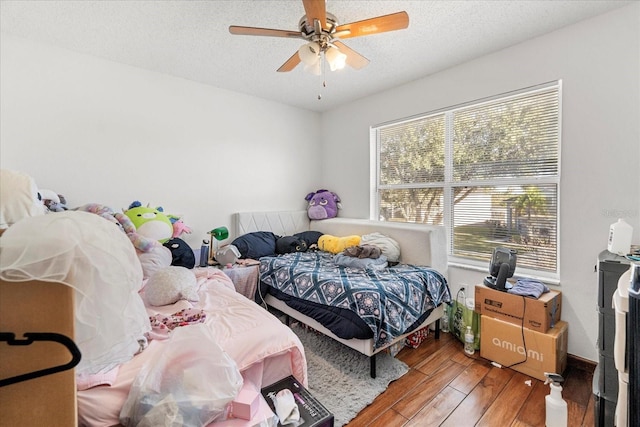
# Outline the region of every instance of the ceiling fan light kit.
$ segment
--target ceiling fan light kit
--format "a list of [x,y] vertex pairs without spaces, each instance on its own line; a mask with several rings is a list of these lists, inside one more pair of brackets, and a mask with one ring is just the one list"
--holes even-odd
[[329,65],[331,71],[342,69],[346,64],[355,69],[361,69],[369,63],[368,59],[344,44],[340,39],[370,35],[407,28],[409,23],[409,16],[405,11],[367,19],[343,25],[339,25],[335,16],[326,11],[326,0],[301,0],[306,14],[298,21],[299,31],[260,28],[256,27],[230,26],[229,30],[231,34],[293,38],[300,38],[308,41],[276,71],[281,72],[289,72],[302,62],[306,71],[319,75],[322,70],[321,64],[323,56]]
[[318,42],[313,41],[303,45],[299,48],[298,53],[300,59],[304,65],[304,69],[316,75],[320,74],[321,70],[322,54],[329,65],[331,71],[339,70],[344,68],[346,64],[346,60],[347,56],[336,47],[331,44],[323,49]]

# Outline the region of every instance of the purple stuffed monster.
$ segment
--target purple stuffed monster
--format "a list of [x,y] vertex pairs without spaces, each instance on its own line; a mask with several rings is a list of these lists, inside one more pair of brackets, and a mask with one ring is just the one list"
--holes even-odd
[[340,207],[340,198],[334,193],[325,189],[320,189],[315,192],[309,193],[304,199],[309,202],[308,204],[308,215],[310,219],[318,220],[336,217]]

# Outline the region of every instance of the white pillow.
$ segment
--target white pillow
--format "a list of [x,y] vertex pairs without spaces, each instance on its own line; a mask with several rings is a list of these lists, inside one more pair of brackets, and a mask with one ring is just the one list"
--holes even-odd
[[0,207],[0,228],[5,229],[24,218],[46,214],[46,208],[42,202],[38,197],[38,190],[33,178],[24,173],[17,171],[2,169],[0,172],[0,200],[2,200]]
[[148,304],[155,306],[159,306],[172,304],[182,299],[193,301],[199,301],[199,297],[197,293],[197,281],[193,271],[181,266],[169,266],[156,271],[150,278],[144,289],[145,298]]
[[397,241],[393,239],[378,232],[374,232],[366,235],[361,236],[361,240],[360,245],[368,244],[377,246],[382,250],[382,254],[386,256],[388,261],[394,263],[399,262],[400,258],[400,246]]

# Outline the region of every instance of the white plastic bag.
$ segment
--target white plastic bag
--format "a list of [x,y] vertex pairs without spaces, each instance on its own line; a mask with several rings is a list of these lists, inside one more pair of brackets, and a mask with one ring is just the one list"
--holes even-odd
[[154,359],[145,363],[136,377],[120,414],[120,421],[124,426],[183,427],[202,427],[223,416],[227,405],[236,397],[243,384],[243,380],[235,362],[216,342],[208,326],[203,323],[175,328],[168,342],[164,343],[165,349],[156,353]]

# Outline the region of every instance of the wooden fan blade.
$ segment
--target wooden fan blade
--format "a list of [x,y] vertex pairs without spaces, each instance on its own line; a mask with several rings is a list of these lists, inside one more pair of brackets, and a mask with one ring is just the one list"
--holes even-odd
[[281,67],[276,70],[279,72],[288,72],[294,69],[301,61],[297,51],[281,66]]
[[366,66],[370,62],[368,59],[347,46],[339,40],[334,40],[332,43],[344,54],[347,56],[346,60],[346,64],[350,66],[355,69],[360,69]]
[[307,20],[306,20],[309,25],[313,26],[316,19],[319,21],[322,28],[325,29],[327,28],[326,19],[326,4],[325,0],[303,0],[303,3],[306,15]]
[[349,33],[341,34],[339,38],[349,38],[370,35],[385,32],[403,29],[407,28],[409,24],[409,18],[407,13],[405,11],[397,13],[381,16],[360,21],[337,26],[336,28],[336,32],[347,31]]
[[265,36],[277,37],[294,38],[304,38],[299,31],[284,30],[261,28],[256,27],[234,26],[230,26],[229,31],[231,34],[238,35]]

